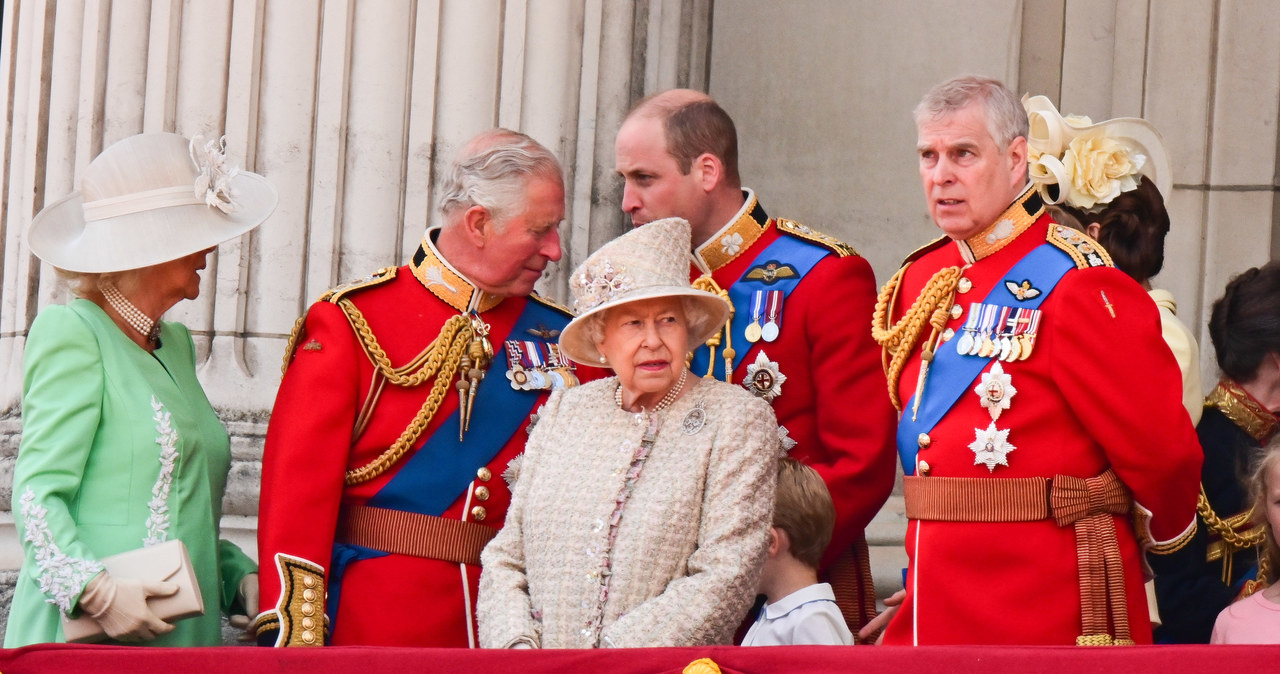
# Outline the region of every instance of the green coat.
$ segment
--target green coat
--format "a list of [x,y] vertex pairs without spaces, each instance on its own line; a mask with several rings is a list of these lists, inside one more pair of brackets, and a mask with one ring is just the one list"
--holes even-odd
[[63,641],[59,612],[78,612],[77,603],[85,584],[102,568],[97,559],[175,537],[185,542],[196,572],[205,604],[205,615],[177,622],[175,631],[147,643],[154,646],[220,645],[220,611],[229,612],[241,579],[257,566],[233,544],[218,539],[221,504],[230,462],[229,437],[197,381],[193,345],[188,329],[178,323],[162,323],[161,346],[151,355],[129,339],[95,303],[78,298],[70,304],[47,306],[34,321],[26,343],[23,409],[23,434],[14,476],[13,513],[25,554],[5,634],[5,647]]

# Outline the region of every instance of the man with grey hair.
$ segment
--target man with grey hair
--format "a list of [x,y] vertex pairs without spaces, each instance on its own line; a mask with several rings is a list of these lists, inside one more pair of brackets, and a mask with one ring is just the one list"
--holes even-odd
[[474,612],[481,549],[503,524],[529,416],[553,389],[575,385],[579,372],[561,356],[555,339],[570,317],[567,311],[531,293],[547,265],[561,257],[558,228],[565,212],[562,173],[554,154],[524,134],[496,128],[468,141],[448,170],[441,192],[442,227],[429,229],[409,263],[330,290],[299,321],[287,349],[286,368],[265,441],[259,526],[262,611],[255,623],[259,644],[282,646],[334,645],[475,646]]
[[934,87],[916,109],[918,165],[930,214],[945,236],[913,253],[880,293],[872,333],[883,349],[890,395],[901,414],[896,442],[903,467],[909,565],[900,606],[884,634],[885,644],[1127,644],[1151,642],[1141,560],[1142,552],[1171,552],[1194,534],[1200,460],[1197,438],[1181,402],[1181,376],[1162,335],[1156,306],[1138,284],[1114,266],[1099,244],[1052,221],[1038,192],[1028,184],[1028,120],[1017,97],[998,81],[965,75]]

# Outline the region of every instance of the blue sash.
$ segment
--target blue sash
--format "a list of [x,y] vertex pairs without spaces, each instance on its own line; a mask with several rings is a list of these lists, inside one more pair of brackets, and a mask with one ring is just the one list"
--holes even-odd
[[[527,420],[542,391],[516,391],[502,374],[503,361],[499,355],[479,385],[473,405],[475,415],[463,441],[459,441],[460,410],[455,409],[403,464],[389,482],[367,502],[368,506],[439,516],[467,489],[478,468],[493,459]],[[546,326],[562,329],[568,321],[563,315],[533,300],[527,300],[523,311],[508,335],[526,334],[526,330]],[[507,337],[490,336],[491,342],[500,345]]]
[[[734,308],[731,328],[736,354],[732,365],[735,371],[753,345],[745,340],[744,333],[752,318],[750,314],[752,297],[756,290],[782,290],[784,301],[798,285],[801,279],[821,260],[832,252],[827,248],[783,233],[773,242],[762,250],[734,284],[728,290],[730,300]],[[791,265],[797,272],[796,276],[777,280],[770,284],[760,280],[745,278],[750,271],[770,261],[777,261]],[[696,373],[706,373],[710,349],[704,343],[695,350],[691,368]],[[718,352],[714,375],[718,379],[724,380],[724,359]]]
[[[904,407],[898,427],[897,442],[901,462],[906,475],[914,475],[919,434],[930,432],[962,395],[971,388],[971,384],[992,359],[958,354],[954,339],[939,347],[929,369],[926,388],[928,394],[921,402],[915,422],[911,413],[918,391]],[[982,303],[1006,307],[1034,309],[1040,305],[1066,273],[1075,267],[1074,261],[1063,251],[1049,243],[1044,243],[1033,250],[1010,269],[988,294]],[[1025,279],[1042,292],[1036,297],[1019,302],[1004,285],[1003,280],[1012,280],[1018,284]]]

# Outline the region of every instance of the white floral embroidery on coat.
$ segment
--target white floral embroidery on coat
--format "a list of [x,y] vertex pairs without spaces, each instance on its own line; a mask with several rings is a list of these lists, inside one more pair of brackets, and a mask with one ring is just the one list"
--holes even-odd
[[178,435],[171,425],[171,415],[154,395],[151,404],[155,414],[156,429],[159,435],[156,439],[161,451],[159,455],[160,471],[152,490],[153,497],[148,504],[150,514],[146,522],[147,535],[143,540],[144,547],[150,547],[166,541],[169,522],[169,511],[167,501],[172,483],[174,469],[178,455],[177,449]]
[[71,611],[73,597],[78,595],[89,580],[104,569],[100,562],[71,557],[64,554],[57,545],[46,521],[47,509],[35,502],[35,492],[28,486],[20,500],[21,505],[20,512],[25,524],[25,540],[33,545],[37,571],[36,576],[40,589],[47,597],[46,601],[58,607],[64,615]]

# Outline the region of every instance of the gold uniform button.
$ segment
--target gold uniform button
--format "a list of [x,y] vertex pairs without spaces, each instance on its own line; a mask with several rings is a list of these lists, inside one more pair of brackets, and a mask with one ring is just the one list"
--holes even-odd
[[925,433],[918,434],[918,446],[923,449],[929,447],[931,443],[931,439],[929,435]]
[[945,342],[950,341],[954,336],[954,330],[951,328],[947,328],[942,334],[942,340]]
[[300,612],[305,616],[310,616],[314,614],[315,611],[313,603],[305,602],[300,606]]
[[970,279],[963,277],[958,281],[957,289],[959,293],[965,293],[969,292],[972,288],[972,283]]
[[485,486],[479,486],[474,490],[474,494],[477,499],[481,501],[486,501],[490,496],[489,489]]
[[314,629],[315,623],[314,619],[310,617],[304,617],[301,622],[302,627],[307,630],[311,630]]
[[305,643],[310,644],[315,642],[315,635],[312,631],[308,630],[304,630],[301,634],[301,640]]
[[475,521],[482,521],[486,518],[487,513],[486,509],[482,506],[476,506],[471,509],[471,515]]
[[919,461],[919,466],[918,471],[921,476],[926,476],[930,473],[930,468],[929,464],[925,461]]
[[305,576],[303,579],[303,583],[306,587],[311,588],[315,586],[316,582],[314,578],[310,576]]
[[953,304],[950,309],[950,315],[952,319],[959,319],[963,312],[963,308],[958,304]]
[[482,481],[489,481],[492,477],[492,473],[490,469],[486,467],[482,466],[477,471],[477,478]]
[[303,590],[302,596],[305,601],[310,602],[315,601],[317,595],[314,589],[308,589]]

